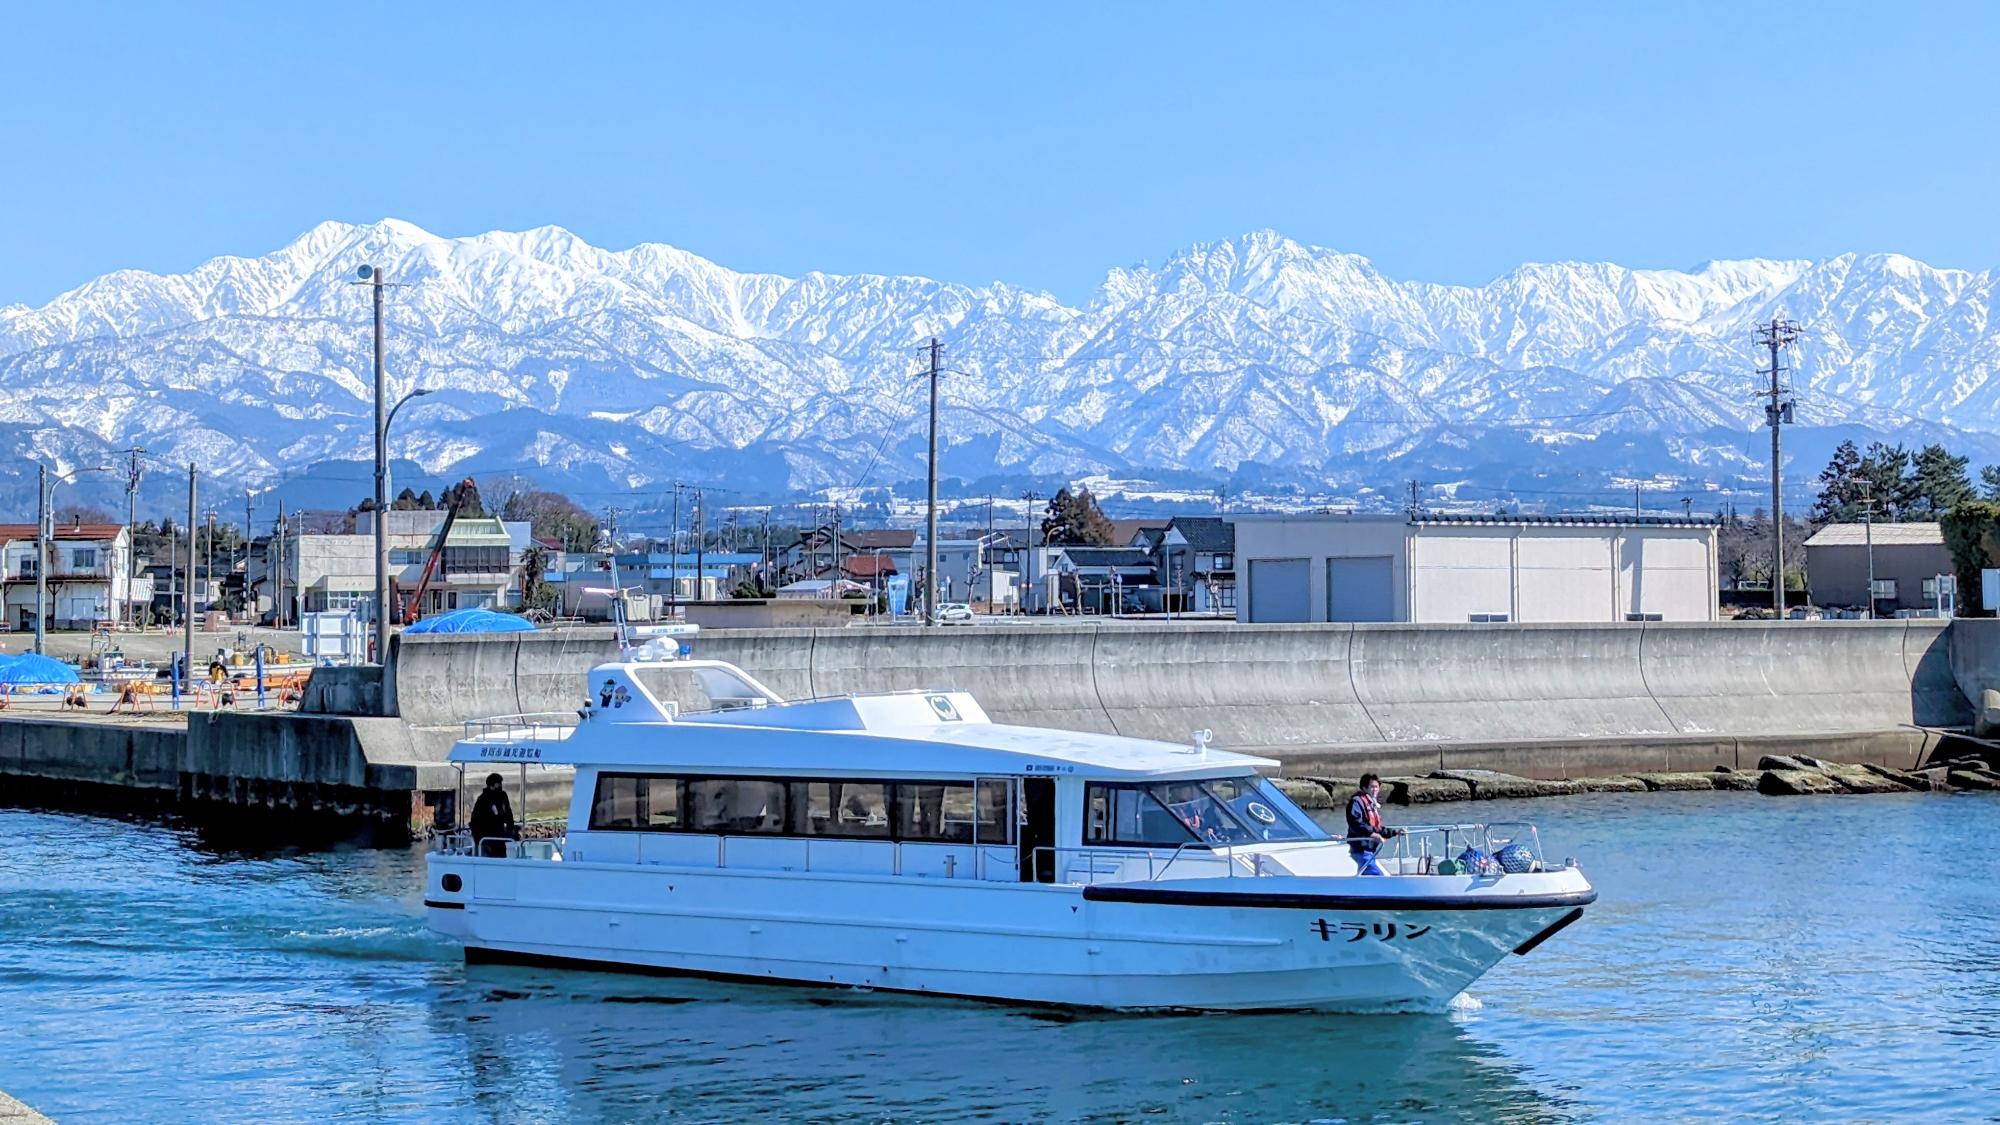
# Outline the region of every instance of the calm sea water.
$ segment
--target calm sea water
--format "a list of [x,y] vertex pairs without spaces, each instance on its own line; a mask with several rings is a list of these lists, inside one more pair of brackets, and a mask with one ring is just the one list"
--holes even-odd
[[1923,1120],[1991,1117],[2000,1107],[2000,803],[1988,796],[1771,799],[1732,794],[1659,795],[1479,805],[1480,814],[1532,816],[1552,854],[1578,856],[1604,896],[1587,918],[1527,958],[1509,958],[1450,1016],[1067,1016],[972,1003],[463,964],[455,948],[428,935],[418,905],[419,853],[370,851],[270,856],[213,851],[178,827],[0,809],[0,1087],[63,1121],[196,1120],[1000,1120],[1399,1121],[1733,1118]]

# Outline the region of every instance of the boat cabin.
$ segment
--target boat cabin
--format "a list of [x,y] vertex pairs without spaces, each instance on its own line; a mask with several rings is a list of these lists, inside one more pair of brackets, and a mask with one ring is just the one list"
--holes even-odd
[[[1186,746],[1109,735],[994,724],[970,694],[954,691],[918,691],[787,701],[730,663],[700,660],[636,660],[601,665],[590,672],[588,700],[572,715],[513,716],[470,723],[451,760],[476,774],[486,765],[573,766],[574,796],[561,840],[501,847],[508,856],[580,863],[659,865],[1000,882],[1076,883],[1222,874],[1352,874],[1348,854],[1257,771],[1278,765],[1269,759],[1209,750],[1202,731]],[[463,834],[446,849],[482,850]]]

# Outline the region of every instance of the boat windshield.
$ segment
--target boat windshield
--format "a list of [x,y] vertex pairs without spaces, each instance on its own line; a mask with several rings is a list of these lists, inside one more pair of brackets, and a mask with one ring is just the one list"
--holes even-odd
[[1124,785],[1093,783],[1086,792],[1089,809],[1088,842],[1134,846],[1182,845],[1192,840],[1214,845],[1327,839],[1327,835],[1263,776],[1244,776]]

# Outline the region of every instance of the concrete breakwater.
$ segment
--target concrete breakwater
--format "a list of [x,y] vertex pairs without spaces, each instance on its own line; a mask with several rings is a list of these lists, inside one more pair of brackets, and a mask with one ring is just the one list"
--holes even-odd
[[[1366,759],[1392,768],[1493,768],[1550,777],[1649,769],[1749,768],[1761,755],[1799,749],[1837,760],[1912,766],[1926,749],[1921,729],[1968,726],[1979,678],[2000,682],[2000,622],[1897,621],[1539,626],[1279,625],[1009,626],[935,629],[729,630],[700,637],[698,654],[738,663],[784,695],[807,698],[856,691],[957,687],[972,691],[996,720],[1183,742],[1195,729],[1212,729],[1215,746],[1270,755],[1297,766]],[[574,708],[580,669],[615,652],[608,630],[463,638],[400,637],[387,704],[409,723],[440,728],[480,715]],[[1952,641],[1963,634],[1971,650],[1955,663]]]
[[[1907,769],[1925,764],[1946,742],[1935,729],[1969,726],[1982,691],[2000,689],[2000,621],[1537,626],[1120,624],[711,631],[697,640],[698,654],[739,664],[788,697],[956,686],[973,692],[996,720],[1184,742],[1196,728],[1214,730],[1214,746],[1278,757],[1289,775],[1351,777],[1366,769],[1399,776],[1486,769],[1540,780],[1752,768],[1765,756],[1789,754]],[[397,637],[388,675],[378,668],[320,669],[299,713],[197,713],[183,729],[0,718],[0,770],[11,792],[145,792],[176,806],[271,812],[280,820],[356,822],[403,834],[451,813],[457,773],[442,762],[465,719],[576,708],[588,667],[617,655],[608,627],[519,634]],[[531,811],[560,810],[568,792],[567,770],[535,770]]]

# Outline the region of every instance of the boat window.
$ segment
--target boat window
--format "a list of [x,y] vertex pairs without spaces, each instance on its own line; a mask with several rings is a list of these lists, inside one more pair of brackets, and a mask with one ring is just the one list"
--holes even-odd
[[1091,783],[1086,788],[1085,843],[1176,847],[1198,839],[1189,827],[1174,815],[1147,786]]
[[735,779],[688,779],[684,781],[688,827],[696,831],[735,834],[787,834],[790,822],[789,785],[781,780],[739,778]]
[[812,781],[803,783],[805,816],[803,831],[808,835],[877,838],[887,838],[890,834],[889,801],[889,785],[883,782],[869,781]]
[[592,830],[662,831],[838,837],[966,844],[1013,844],[1017,833],[1012,779],[895,782],[844,778],[703,778],[604,772],[598,775],[588,824]]
[[637,775],[599,774],[597,781],[589,825],[592,830],[673,830],[681,827],[680,782],[674,778]]
[[969,782],[917,782],[897,785],[897,813],[896,834],[900,839],[963,843],[973,841],[973,785]]
[[661,665],[637,665],[632,670],[633,678],[663,705],[676,705],[681,714],[737,709],[770,702],[746,682],[726,670],[711,667],[665,664]]
[[977,782],[975,807],[977,842],[984,844],[1013,844],[1015,840],[1015,818],[1013,814],[1011,798],[1013,786],[1011,782],[1001,779],[983,779]]
[[1216,844],[1323,839],[1326,835],[1259,775],[1130,785],[1092,783],[1086,787],[1085,843],[1136,846],[1180,846],[1191,839]]
[[1268,779],[1258,775],[1207,780],[1204,784],[1227,804],[1241,822],[1262,841],[1279,841],[1329,838],[1328,834]]
[[971,782],[907,782],[896,785],[896,837],[903,840],[952,843],[1011,844],[1013,840],[1009,782],[998,778]]

